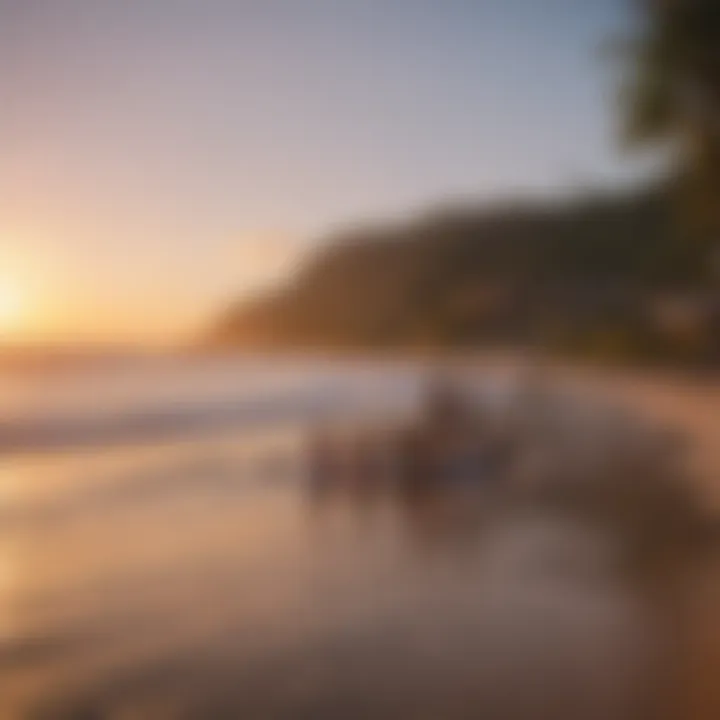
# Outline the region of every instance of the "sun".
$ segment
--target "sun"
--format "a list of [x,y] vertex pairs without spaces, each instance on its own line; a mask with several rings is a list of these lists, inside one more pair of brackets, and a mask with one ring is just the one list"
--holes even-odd
[[22,322],[22,318],[25,305],[25,299],[21,290],[16,284],[9,280],[4,278],[0,278],[0,332],[7,330],[15,329]]

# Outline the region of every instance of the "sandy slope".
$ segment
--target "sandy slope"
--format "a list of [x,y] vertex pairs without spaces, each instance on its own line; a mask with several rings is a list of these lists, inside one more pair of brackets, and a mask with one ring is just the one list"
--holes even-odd
[[[676,429],[686,436],[690,443],[689,462],[700,492],[709,506],[720,512],[720,378],[704,378],[658,371],[628,370],[542,360],[541,372],[555,382],[620,405],[635,413],[640,413],[656,423]],[[493,357],[480,360],[480,364],[497,374],[514,373],[520,368],[528,368],[528,361],[515,357]]]
[[657,374],[621,373],[606,373],[590,370],[576,373],[584,381],[589,383],[592,390],[600,392],[634,410],[643,413],[653,420],[678,429],[687,434],[691,444],[690,461],[699,483],[699,488],[711,506],[720,510],[720,383],[703,380],[693,380]]

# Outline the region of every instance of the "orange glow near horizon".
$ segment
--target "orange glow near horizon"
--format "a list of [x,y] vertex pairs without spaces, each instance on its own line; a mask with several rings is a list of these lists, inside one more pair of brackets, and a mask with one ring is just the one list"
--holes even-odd
[[41,253],[28,252],[17,238],[25,236],[12,235],[16,244],[5,243],[0,258],[0,341],[4,344],[8,343],[41,341],[46,330],[52,329],[55,320],[52,305],[48,301],[48,290],[51,285],[49,281],[50,274]]
[[[19,222],[0,230],[0,269],[0,345],[111,344],[154,346],[183,344],[203,335],[229,304],[291,274],[304,250],[301,244],[272,233],[238,234],[238,238],[228,242],[228,252],[217,254],[208,264],[205,278],[193,285],[187,261],[140,254],[129,258],[126,266],[120,267],[116,257],[96,249],[88,242],[73,246],[71,238],[87,240],[90,231],[80,225],[69,229],[60,223],[52,232],[38,223]],[[163,270],[158,278],[157,267]]]
[[119,284],[107,262],[99,258],[93,269],[105,279],[105,283],[92,283],[86,270],[73,267],[74,259],[69,252],[65,258],[52,248],[54,243],[36,240],[48,235],[41,232],[23,233],[1,233],[0,237],[13,237],[0,250],[0,346],[30,345],[103,344],[164,345],[181,340],[199,324],[188,307],[175,298],[166,304],[158,302],[157,298],[135,295],[132,288],[114,288]]
[[0,333],[22,329],[25,324],[29,301],[19,283],[10,278],[0,277]]

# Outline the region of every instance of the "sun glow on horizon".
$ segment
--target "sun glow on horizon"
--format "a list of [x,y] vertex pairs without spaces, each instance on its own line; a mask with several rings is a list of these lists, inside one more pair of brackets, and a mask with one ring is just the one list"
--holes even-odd
[[13,330],[20,329],[24,323],[26,307],[27,308],[25,295],[19,285],[8,278],[0,277],[0,333]]

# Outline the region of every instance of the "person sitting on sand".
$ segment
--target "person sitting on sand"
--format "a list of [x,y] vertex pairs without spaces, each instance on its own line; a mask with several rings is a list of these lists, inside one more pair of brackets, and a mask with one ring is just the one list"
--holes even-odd
[[[435,375],[429,381],[423,398],[418,421],[397,432],[359,432],[344,438],[333,438],[325,434],[317,434],[310,448],[311,475],[316,481],[335,483],[349,481],[366,482],[396,480],[402,483],[422,484],[429,482],[460,481],[485,482],[498,476],[507,448],[501,436],[463,389],[446,375]],[[392,466],[395,478],[388,478],[387,466]],[[387,462],[390,455],[395,461]]]

